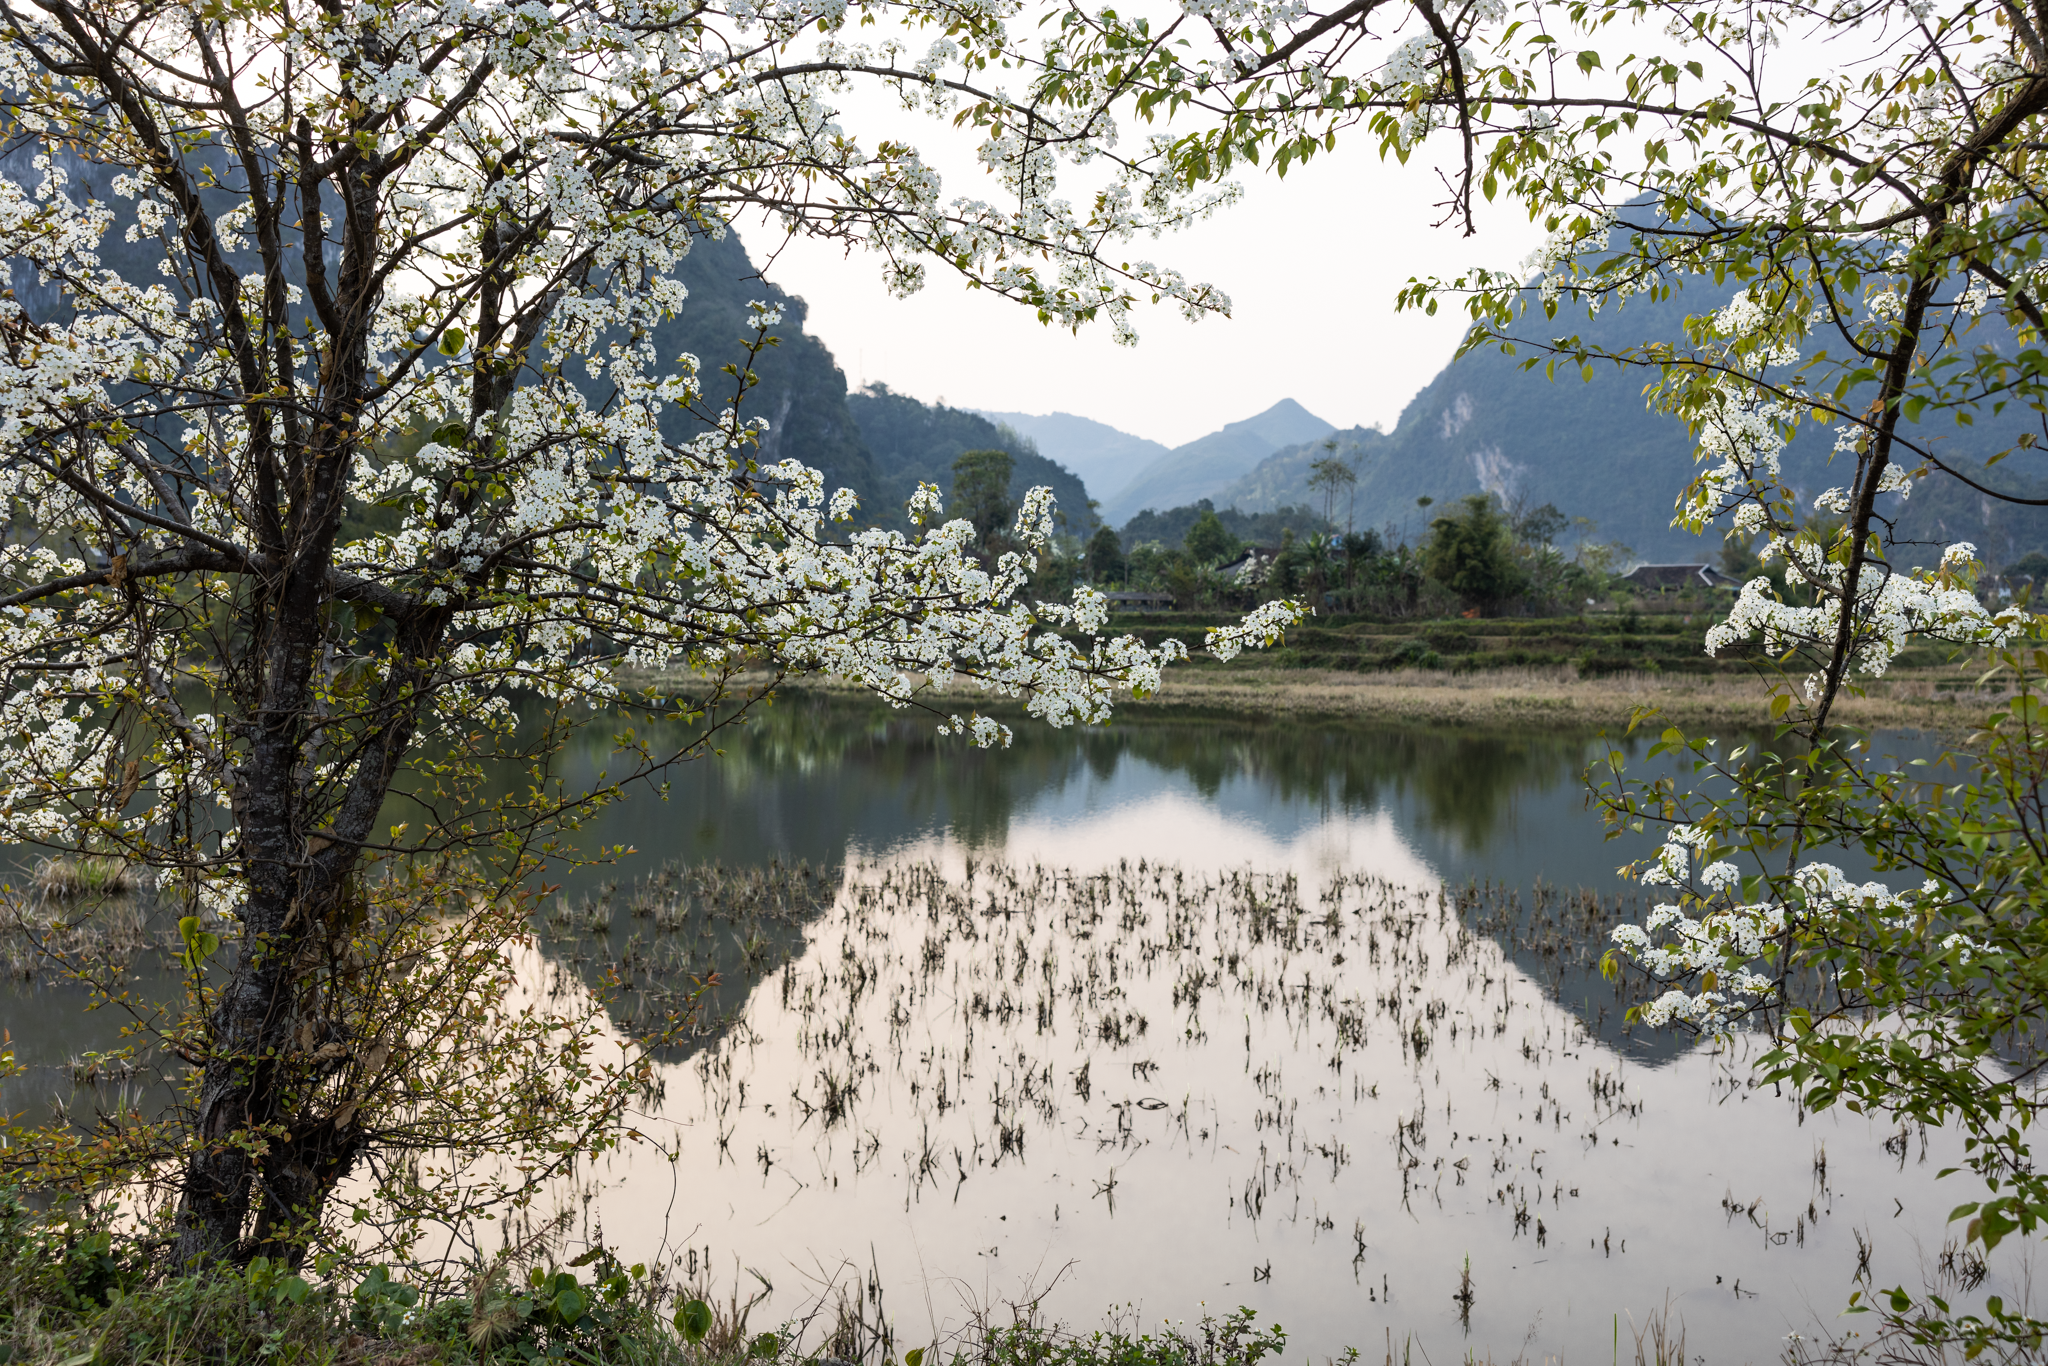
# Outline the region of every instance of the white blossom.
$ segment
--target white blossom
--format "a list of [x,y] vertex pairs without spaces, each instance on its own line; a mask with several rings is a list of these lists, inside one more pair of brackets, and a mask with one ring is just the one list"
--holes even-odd
[[[230,10],[148,12],[118,38],[121,97],[43,64],[83,61],[62,24],[24,11],[0,45],[20,153],[0,176],[0,252],[60,302],[0,299],[0,497],[36,520],[0,557],[0,837],[116,846],[178,872],[200,903],[224,911],[246,892],[241,831],[252,775],[249,676],[185,634],[195,620],[238,631],[256,589],[311,573],[297,663],[310,670],[290,793],[312,830],[385,772],[369,757],[389,707],[418,706],[406,734],[512,725],[511,694],[599,711],[633,700],[649,678],[719,697],[742,668],[838,676],[904,707],[964,686],[1052,726],[1102,722],[1119,696],[1151,692],[1185,648],[1107,635],[1107,600],[1085,587],[1062,603],[1024,600],[1039,556],[1056,552],[1053,496],[1040,487],[1021,501],[1011,550],[988,561],[929,485],[909,498],[909,532],[859,524],[860,500],[789,454],[747,390],[745,356],[664,354],[666,323],[697,305],[679,276],[687,254],[744,202],[795,232],[822,231],[877,252],[898,290],[916,288],[932,260],[1069,328],[1098,320],[1129,341],[1133,306],[1148,297],[1195,315],[1228,310],[1227,297],[1119,245],[1194,223],[1235,196],[1182,184],[1164,131],[1126,142],[1105,108],[1074,109],[1001,90],[1007,4],[969,2],[919,57],[849,42],[859,16],[845,0],[753,0],[711,9],[677,0],[364,0],[313,24]],[[984,197],[950,195],[914,147],[893,139],[867,147],[841,124],[833,96],[868,65],[921,110],[951,111],[964,76],[1007,122],[983,129]],[[1299,609],[1278,603],[1210,636],[1219,657],[1277,640]],[[966,708],[945,726],[981,746],[1008,743],[1010,727]],[[196,849],[188,799],[232,814]],[[785,306],[757,298],[746,315],[767,346]],[[1067,168],[1099,158],[1085,193],[1061,189]],[[713,378],[735,359],[737,399]],[[216,77],[205,43],[234,56]]]

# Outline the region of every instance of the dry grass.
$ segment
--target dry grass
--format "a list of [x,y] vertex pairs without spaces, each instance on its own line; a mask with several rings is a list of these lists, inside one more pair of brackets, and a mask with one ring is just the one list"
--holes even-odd
[[[1535,668],[1464,672],[1405,670],[1378,673],[1278,669],[1236,664],[1223,667],[1186,667],[1168,670],[1162,690],[1143,701],[1124,700],[1122,710],[1134,714],[1175,712],[1318,716],[1445,724],[1573,729],[1624,727],[1637,707],[1656,706],[1662,723],[1684,726],[1768,724],[1769,699],[1760,680],[1746,676],[1630,673],[1583,679],[1571,668]],[[1975,689],[1949,672],[1895,676],[1869,685],[1865,696],[1845,696],[1837,705],[1835,717],[1857,727],[1912,727],[1959,733],[1974,726],[2003,693]],[[987,705],[976,688],[960,686],[929,698],[940,705]],[[814,692],[855,692],[837,679],[810,679],[800,686]]]
[[141,889],[143,879],[138,870],[124,859],[103,855],[49,857],[39,862],[34,872],[33,887],[45,897],[69,898],[102,894],[113,895],[129,893]]
[[[1770,720],[1768,696],[1759,680],[1739,676],[1631,673],[1584,679],[1568,668],[1504,670],[1466,673],[1411,670],[1372,674],[1234,668],[1170,671],[1162,691],[1142,707],[1318,714],[1462,724],[1624,726],[1638,707],[1655,706],[1664,722],[1674,724],[1765,724]],[[1836,716],[1852,725],[1958,729],[1970,726],[2000,694],[1942,689],[1946,677],[1884,679],[1860,697],[1845,697],[1837,706]]]
[[42,976],[65,977],[86,964],[126,964],[151,945],[149,909],[136,897],[117,897],[82,906],[69,901],[28,901],[10,895],[0,899],[0,980],[32,980]]

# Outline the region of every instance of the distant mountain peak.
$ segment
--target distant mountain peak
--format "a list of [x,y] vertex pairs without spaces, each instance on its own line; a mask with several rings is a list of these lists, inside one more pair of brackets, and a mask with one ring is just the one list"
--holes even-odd
[[1100,421],[1062,411],[1040,414],[1011,411],[979,410],[979,415],[1030,438],[1042,453],[1083,477],[1111,523],[1120,523],[1144,508],[1186,505],[1222,490],[1277,450],[1330,436],[1335,428],[1292,398],[1282,398],[1260,413],[1229,422],[1199,438],[1173,448],[1129,434]]
[[1248,418],[1225,424],[1219,431],[1175,449],[1189,450],[1207,443],[1214,443],[1218,437],[1250,438],[1267,446],[1259,458],[1281,448],[1322,437],[1335,430],[1333,425],[1316,416],[1292,398],[1284,398],[1262,412]]
[[1330,430],[1333,426],[1309,412],[1303,405],[1290,397],[1281,399],[1263,412],[1238,422],[1225,424],[1223,430],[1229,431],[1274,421],[1297,422]]
[[1103,498],[1105,518],[1118,525],[1147,508],[1163,509],[1187,505],[1221,492],[1279,449],[1327,437],[1335,428],[1291,398],[1282,399],[1256,415],[1229,423],[1212,433],[1172,449],[1143,468],[1126,486]]

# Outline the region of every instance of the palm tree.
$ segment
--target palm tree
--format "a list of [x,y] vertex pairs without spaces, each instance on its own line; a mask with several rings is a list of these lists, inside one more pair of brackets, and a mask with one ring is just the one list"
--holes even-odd
[[1323,443],[1323,447],[1329,454],[1313,463],[1309,480],[1310,489],[1323,493],[1325,505],[1325,523],[1333,523],[1335,495],[1340,488],[1352,490],[1354,510],[1357,473],[1353,465],[1337,456],[1337,442],[1331,438]]
[[1310,604],[1319,610],[1322,606],[1326,583],[1338,567],[1339,545],[1335,537],[1319,531],[1308,537],[1303,544],[1300,554],[1307,573]]

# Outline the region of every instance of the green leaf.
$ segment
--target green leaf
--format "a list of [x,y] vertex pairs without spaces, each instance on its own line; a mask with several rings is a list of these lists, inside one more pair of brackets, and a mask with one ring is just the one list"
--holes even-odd
[[443,355],[451,358],[459,355],[464,349],[467,341],[466,332],[458,327],[452,327],[442,334],[436,349]]
[[219,948],[221,942],[218,936],[203,929],[203,923],[199,916],[185,916],[178,921],[178,930],[185,947],[181,957],[188,971],[197,972],[205,960]]
[[710,1306],[701,1299],[692,1299],[683,1304],[676,1312],[675,1324],[686,1340],[693,1344],[702,1343],[713,1327],[713,1315]]

